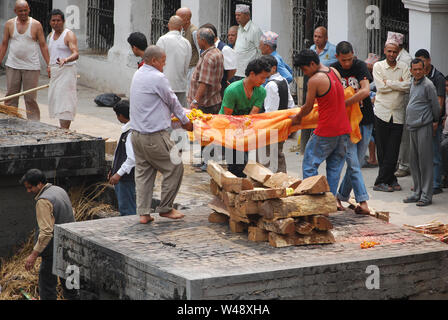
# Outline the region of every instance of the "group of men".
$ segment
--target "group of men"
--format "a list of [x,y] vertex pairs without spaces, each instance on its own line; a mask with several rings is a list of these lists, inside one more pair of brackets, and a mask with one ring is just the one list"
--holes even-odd
[[[79,57],[77,39],[75,34],[64,26],[65,20],[64,12],[55,8],[50,14],[50,24],[53,30],[46,40],[41,23],[29,16],[30,12],[29,4],[24,0],[18,0],[15,4],[14,12],[18,16],[7,21],[5,25],[3,39],[0,48],[0,62],[1,64],[9,48],[8,58],[5,63],[6,68],[7,86],[6,96],[12,96],[21,92],[23,86],[23,91],[35,89],[38,85],[41,66],[39,50],[44,58],[50,80],[48,98],[49,114],[51,118],[59,119],[61,128],[68,130],[76,114],[77,100],[76,84],[77,78],[76,61]],[[36,100],[38,92],[34,91],[24,95],[27,117],[30,120],[40,121],[40,110]],[[5,101],[6,105],[18,108],[19,96]]]
[[[251,21],[249,6],[238,5],[235,14],[239,26],[230,28],[228,34],[229,45],[220,40],[215,26],[209,23],[198,28],[191,23],[192,14],[188,8],[180,8],[168,23],[169,32],[161,37],[155,45],[149,45],[143,33],[132,33],[127,39],[135,55],[141,58],[130,88],[130,99],[114,107],[118,120],[124,125],[108,181],[116,187],[121,215],[138,214],[142,224],[151,223],[156,212],[163,218],[178,220],[185,216],[173,206],[183,178],[183,164],[171,161],[175,143],[169,138],[173,115],[178,119],[183,129],[191,131],[193,126],[187,115],[187,109],[201,109],[205,114],[246,115],[293,108],[295,104],[289,89],[293,72],[277,52],[278,35],[272,31],[264,32]],[[297,115],[291,117],[292,125],[298,125],[311,111],[317,99],[319,118],[317,128],[301,138],[304,149],[303,179],[317,175],[319,166],[326,160],[326,172],[331,191],[336,197],[339,210],[344,210],[343,202],[348,202],[352,189],[359,205],[354,211],[359,214],[369,214],[368,195],[361,169],[365,163],[366,152],[374,139],[378,153],[379,172],[373,190],[389,192],[402,189],[397,180],[397,164],[406,165],[405,155],[398,155],[408,144],[409,166],[414,184],[413,193],[403,201],[423,206],[431,204],[433,194],[441,190],[442,158],[444,166],[443,173],[447,178],[448,125],[442,126],[445,109],[445,94],[448,83],[432,64],[427,50],[419,50],[413,60],[403,48],[403,35],[390,33],[384,48],[385,60],[371,54],[365,62],[356,58],[352,44],[344,40],[335,46],[328,42],[327,30],[320,26],[314,33],[314,45],[294,56],[294,66],[302,70],[307,79],[306,100]],[[38,44],[49,67],[49,74],[58,84],[73,78],[73,71],[58,75],[65,68],[70,69],[78,57],[76,39],[73,33],[63,28],[63,12],[53,11],[51,21],[54,31],[50,36],[49,55],[40,23],[28,18],[29,9],[25,1],[16,1],[17,19],[8,21],[0,53],[1,62],[10,41],[10,54],[7,62],[8,88],[13,88],[19,80],[31,87],[36,80],[37,62],[22,69],[17,57],[28,57]],[[21,181],[29,192],[36,194],[38,220],[40,232],[34,251],[27,260],[27,268],[31,268],[50,243],[54,225],[73,221],[71,207],[63,190],[47,183],[41,171],[30,170]],[[238,177],[244,177],[244,168],[248,160],[248,153],[231,150],[225,154],[228,169]],[[362,139],[355,144],[350,137],[352,129],[346,107],[360,105],[363,118],[360,127]],[[55,277],[50,277],[49,258],[41,265],[42,297],[54,298]],[[161,201],[156,209],[151,206],[157,171],[163,175]],[[277,172],[286,172],[283,142],[269,146],[270,153],[275,150],[278,160]],[[61,102],[56,91],[50,99],[56,105],[75,102]],[[344,90],[351,86],[356,93],[346,101]],[[340,185],[340,178],[345,162],[348,167]],[[65,125],[72,118],[61,117],[61,126]],[[27,109],[36,110],[28,96]],[[54,114],[63,114],[71,111],[57,109]],[[200,170],[206,170],[205,156]],[[29,53],[24,56],[23,45]],[[402,134],[406,128],[408,136]]]

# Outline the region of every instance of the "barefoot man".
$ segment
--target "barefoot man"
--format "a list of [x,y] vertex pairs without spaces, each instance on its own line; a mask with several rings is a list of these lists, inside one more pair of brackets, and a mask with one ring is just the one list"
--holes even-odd
[[292,117],[292,124],[297,125],[301,123],[303,117],[309,114],[312,110],[315,100],[317,100],[319,116],[317,127],[311,137],[306,147],[303,163],[303,179],[318,175],[318,167],[326,160],[326,166],[327,178],[331,191],[335,196],[337,193],[337,189],[343,167],[345,162],[347,146],[350,138],[351,128],[345,107],[345,100],[344,91],[339,72],[332,68],[327,67],[321,64],[319,57],[314,51],[307,49],[302,51],[294,57],[294,65],[301,68],[304,74],[309,77],[308,88],[306,102],[297,115]]
[[[30,8],[26,0],[18,0],[15,4],[14,11],[18,17],[6,21],[3,38],[0,48],[0,63],[2,62],[9,47],[9,54],[6,62],[7,92],[6,96],[14,95],[20,92],[23,85],[23,91],[37,87],[40,73],[40,69],[39,48],[47,65],[49,64],[49,53],[41,23],[33,18],[29,17]],[[40,112],[38,104],[36,100],[38,94],[35,91],[24,96],[27,113],[27,119],[40,121]],[[4,102],[6,105],[18,107],[19,97]]]
[[174,145],[167,130],[171,127],[171,114],[175,115],[181,122],[184,129],[192,131],[193,127],[173,90],[171,88],[168,80],[162,72],[166,61],[166,54],[162,48],[152,45],[146,49],[143,59],[145,64],[135,73],[132,81],[130,93],[130,112],[132,135],[132,141],[136,162],[135,173],[137,208],[137,213],[140,217],[140,223],[145,224],[155,220],[151,215],[152,211],[151,207],[153,191],[157,171],[161,172],[163,176],[161,202],[159,206],[155,211],[162,217],[172,219],[181,219],[185,216],[173,207],[175,199],[181,184],[183,176],[183,164],[174,164],[170,158],[170,153]]

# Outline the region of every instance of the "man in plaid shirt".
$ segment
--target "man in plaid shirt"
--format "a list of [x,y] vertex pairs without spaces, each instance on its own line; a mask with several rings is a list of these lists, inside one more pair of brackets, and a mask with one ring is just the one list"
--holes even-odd
[[188,96],[188,101],[192,110],[194,108],[202,110],[204,113],[213,114],[217,114],[220,109],[222,100],[220,92],[221,90],[221,81],[223,77],[224,63],[224,58],[222,52],[214,46],[215,40],[215,36],[212,30],[207,28],[202,28],[197,31],[198,44],[202,52],[199,60],[191,80]]

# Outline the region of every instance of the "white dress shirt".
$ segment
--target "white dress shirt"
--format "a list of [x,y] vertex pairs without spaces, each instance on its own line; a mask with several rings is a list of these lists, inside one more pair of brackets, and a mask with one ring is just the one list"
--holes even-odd
[[[224,57],[224,70],[228,71],[229,70],[236,70],[237,68],[237,57],[235,52],[230,46],[226,45],[222,48],[222,53]],[[215,43],[215,45],[218,49],[218,45],[222,41],[218,39]]]
[[[268,78],[268,82],[265,87],[266,91],[266,97],[264,102],[264,106],[265,112],[277,111],[280,103],[280,99],[277,82],[270,80],[287,80],[277,72],[277,73]],[[295,107],[294,101],[290,91],[289,84],[288,87],[288,108],[290,109]]]
[[[127,137],[127,139],[125,145],[126,153],[127,157],[126,161],[125,161],[117,172],[118,175],[122,176],[125,174],[129,174],[131,171],[135,166],[135,158],[133,150],[131,138],[132,134],[132,132],[130,132]],[[130,120],[129,122],[122,126],[122,133],[124,133],[127,131],[131,129],[131,125]]]
[[171,116],[172,114],[179,119],[182,124],[186,124],[190,121],[186,116],[185,111],[179,102],[177,97],[171,88],[168,80],[165,75],[155,68],[145,64],[134,74],[130,90],[130,117],[131,129],[139,132],[143,134],[153,133],[171,128]]
[[174,30],[167,33],[159,38],[156,45],[164,49],[166,54],[166,64],[164,68],[164,73],[168,79],[174,92],[186,92],[187,84],[187,75],[192,54],[192,50],[191,45],[188,40],[183,37],[179,31]]
[[237,55],[237,69],[236,76],[245,77],[245,71],[247,66],[249,62],[261,56],[261,52],[259,48],[260,41],[262,34],[261,29],[251,21],[250,21],[243,27],[240,25],[238,29],[238,36],[235,45],[234,49]]
[[[378,118],[385,122],[390,122],[391,117],[393,117],[393,123],[399,124],[403,124],[405,120],[405,96],[409,94],[411,82],[411,76],[409,67],[406,63],[397,61],[396,67],[390,67],[386,60],[375,63],[373,70],[373,75],[377,91],[374,112]],[[401,78],[404,81],[400,81]],[[384,82],[386,79],[386,85]]]

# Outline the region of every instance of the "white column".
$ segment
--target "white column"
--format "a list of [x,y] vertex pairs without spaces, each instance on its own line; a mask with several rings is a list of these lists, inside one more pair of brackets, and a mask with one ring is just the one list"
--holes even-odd
[[444,74],[448,74],[448,43],[446,33],[448,29],[448,1],[440,0],[402,0],[408,10],[409,8],[409,19],[410,53],[413,57],[415,52],[422,48],[427,49],[431,55],[432,64]]
[[277,51],[290,66],[292,66],[292,54],[293,50],[292,45],[293,41],[293,27],[292,29],[293,21],[293,16],[291,2],[290,0],[252,0],[252,21],[261,28],[263,32],[268,31],[272,31],[279,34],[278,47]]

